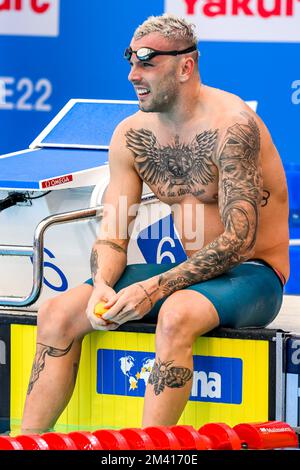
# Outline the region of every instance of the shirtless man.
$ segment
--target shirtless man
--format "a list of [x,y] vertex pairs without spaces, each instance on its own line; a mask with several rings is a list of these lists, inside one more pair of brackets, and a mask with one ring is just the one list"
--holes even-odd
[[[136,31],[125,56],[131,67],[129,78],[138,96],[140,110],[119,124],[115,130],[110,147],[110,181],[105,194],[105,206],[118,210],[121,198],[125,196],[129,207],[140,202],[143,181],[160,200],[181,210],[174,211],[174,223],[182,227],[181,236],[188,258],[183,263],[155,265],[135,265],[127,267],[128,226],[133,220],[128,214],[123,228],[118,218],[116,228],[111,210],[106,209],[102,226],[114,227],[117,235],[110,237],[109,230],[102,230],[92,249],[91,262],[93,279],[45,303],[38,313],[37,348],[23,418],[23,432],[43,431],[53,426],[71,397],[79,363],[81,344],[84,335],[96,329],[111,330],[128,321],[157,317],[156,342],[156,358],[146,389],[143,426],[176,424],[190,395],[193,371],[192,346],[197,337],[220,325],[232,327],[263,326],[272,321],[279,311],[282,300],[282,286],[289,274],[288,247],[288,202],[285,176],[280,158],[264,123],[240,98],[229,93],[203,85],[199,77],[197,42],[192,26],[185,21],[170,15],[147,19]],[[94,306],[101,300],[106,300],[110,309],[101,320],[94,315]],[[183,229],[191,223],[196,227],[195,240],[191,240]],[[203,217],[196,221],[199,206]]]

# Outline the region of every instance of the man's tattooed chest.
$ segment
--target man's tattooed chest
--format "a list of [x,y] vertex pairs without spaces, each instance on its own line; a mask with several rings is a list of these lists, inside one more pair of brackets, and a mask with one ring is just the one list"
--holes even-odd
[[216,147],[218,134],[218,130],[208,130],[196,135],[189,144],[181,142],[178,136],[175,136],[173,141],[168,145],[160,145],[156,137],[153,132],[147,129],[130,129],[126,134],[126,145],[133,152],[136,168],[144,182],[161,198],[177,197],[182,197],[186,195],[193,195],[201,200],[208,193],[215,192],[216,182],[216,168],[212,160]]

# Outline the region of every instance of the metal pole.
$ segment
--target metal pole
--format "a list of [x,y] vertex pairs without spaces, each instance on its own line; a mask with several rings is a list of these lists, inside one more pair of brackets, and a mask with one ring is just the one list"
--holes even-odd
[[[0,245],[0,255],[17,256],[27,256],[32,257],[33,271],[33,284],[32,289],[29,295],[21,297],[17,296],[0,296],[0,308],[7,310],[13,310],[17,307],[25,307],[31,305],[36,302],[40,294],[42,288],[43,282],[44,240],[45,233],[50,226],[83,220],[97,217],[101,220],[103,216],[103,210],[104,206],[101,205],[96,207],[56,214],[43,219],[37,226],[34,233],[33,247],[26,246],[6,245]],[[142,205],[146,205],[155,202],[159,200],[152,194],[147,194],[142,196],[141,200]]]

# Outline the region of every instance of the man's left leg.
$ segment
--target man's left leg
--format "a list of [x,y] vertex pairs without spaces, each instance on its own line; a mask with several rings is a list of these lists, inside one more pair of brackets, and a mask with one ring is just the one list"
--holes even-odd
[[150,375],[146,390],[142,426],[175,425],[179,419],[190,395],[193,377],[193,365],[192,346],[197,337],[211,330],[219,325],[219,318],[216,310],[212,303],[204,296],[198,292],[191,290],[182,290],[174,293],[164,302],[159,313],[156,334],[156,353],[155,364]]

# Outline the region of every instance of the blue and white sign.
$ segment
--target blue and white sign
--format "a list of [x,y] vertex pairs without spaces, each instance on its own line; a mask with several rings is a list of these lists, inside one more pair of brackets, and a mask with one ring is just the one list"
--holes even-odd
[[[138,397],[143,397],[145,393],[145,389],[154,363],[155,353],[136,351],[128,351],[105,349],[99,349],[97,353],[97,393],[104,394]],[[190,398],[191,401],[205,402],[212,402],[234,404],[240,404],[242,401],[242,382],[243,364],[240,358],[219,357],[211,356],[194,356],[194,368],[193,383]],[[170,366],[170,376],[172,373],[172,366]],[[168,386],[163,383],[162,386]]]
[[165,217],[150,225],[139,233],[137,240],[137,244],[147,263],[152,263],[156,264],[182,262],[188,258],[187,257],[182,245],[175,231],[173,221],[171,215]]

